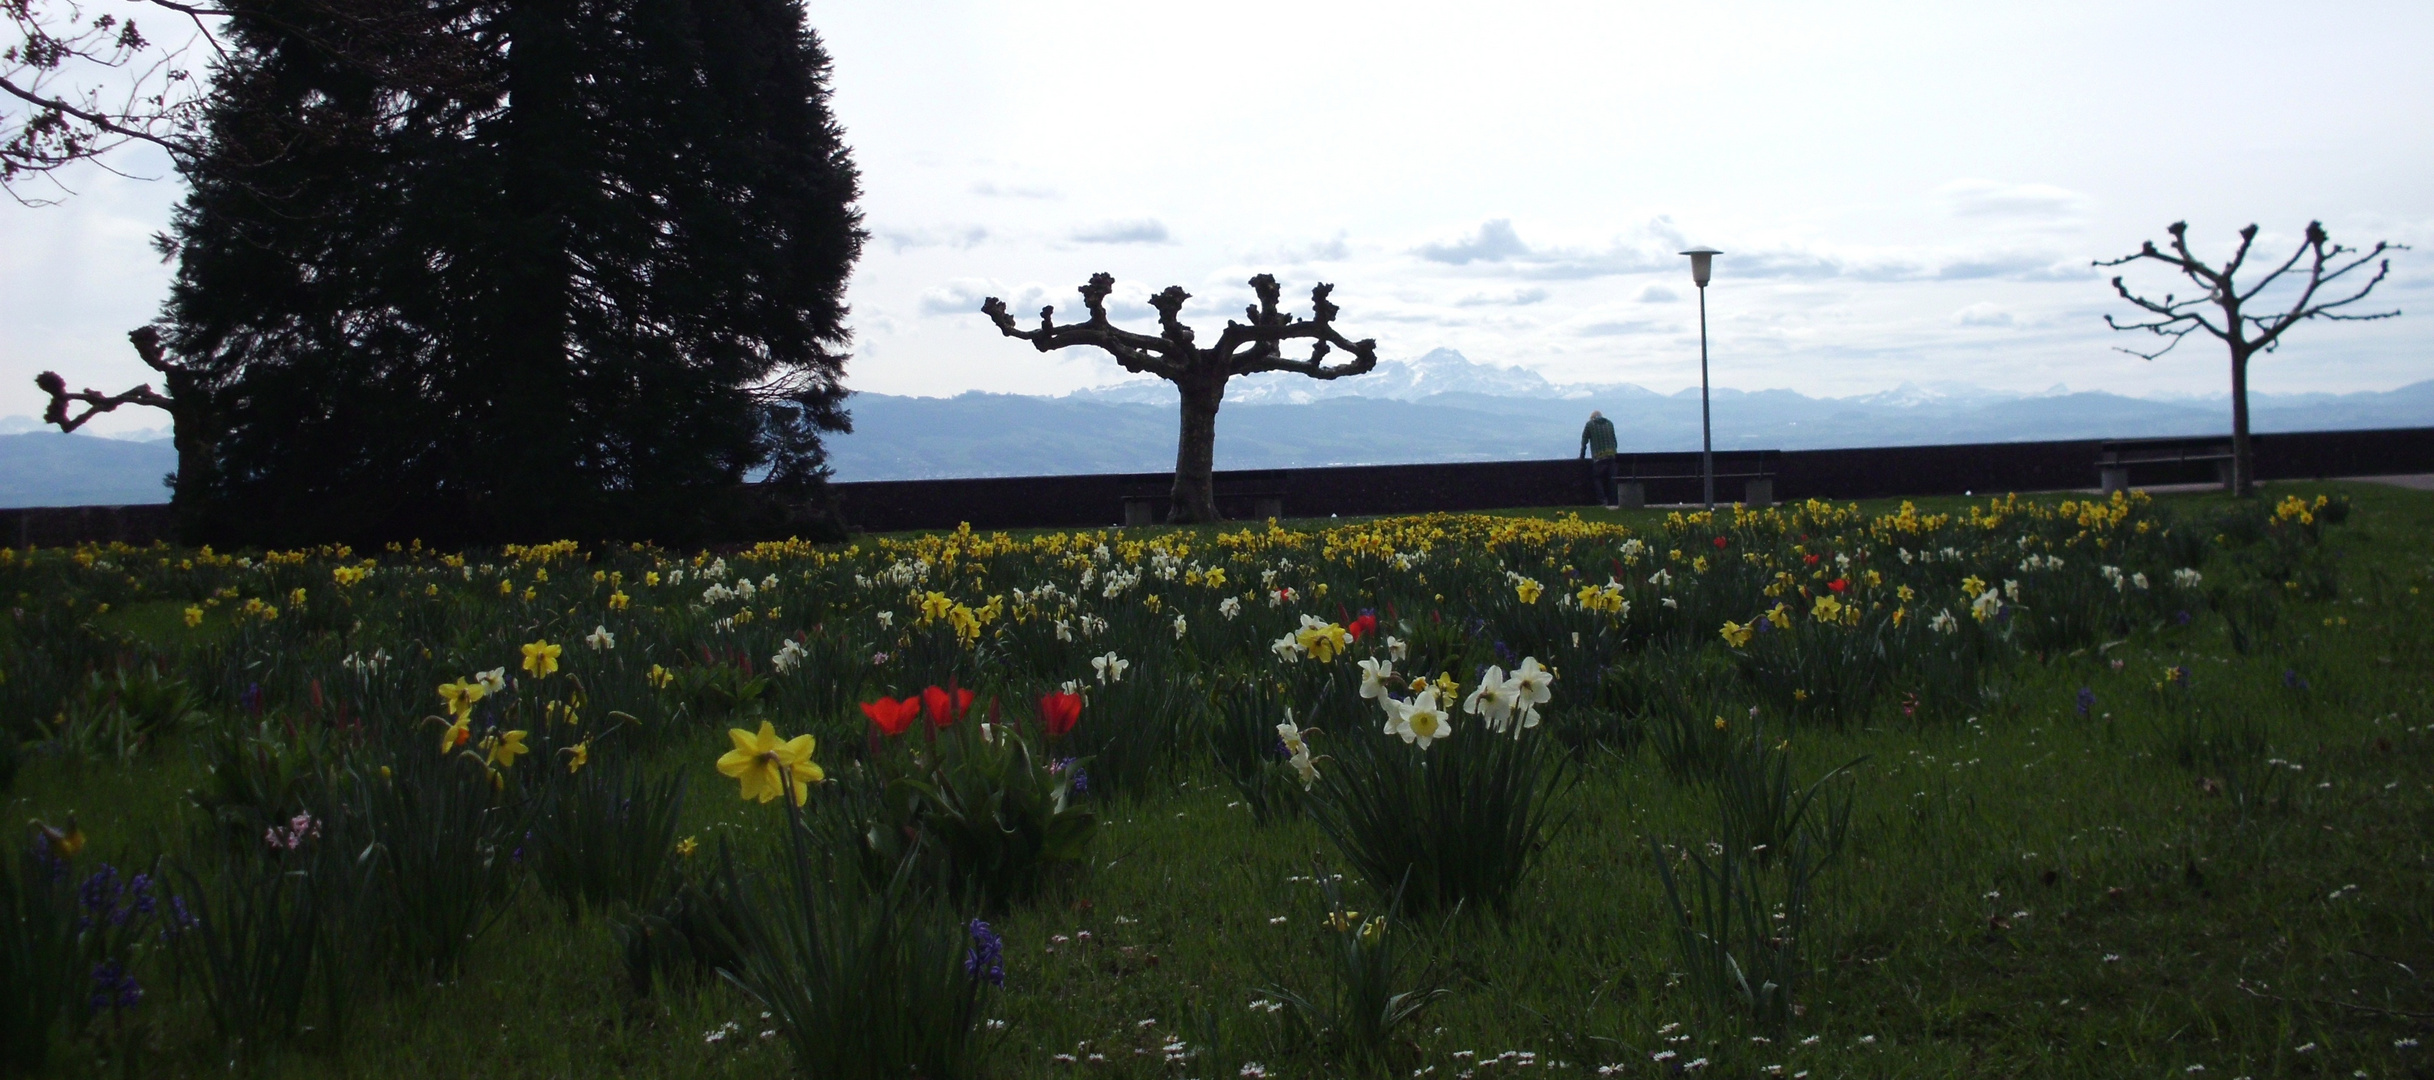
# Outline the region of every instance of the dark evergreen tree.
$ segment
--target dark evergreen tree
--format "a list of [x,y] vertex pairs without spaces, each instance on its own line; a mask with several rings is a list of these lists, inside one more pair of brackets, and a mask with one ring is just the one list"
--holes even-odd
[[488,4],[422,0],[442,33],[385,48],[451,50],[445,62],[403,55],[391,69],[328,62],[349,29],[321,1],[236,19],[189,197],[173,227],[182,264],[168,309],[170,350],[191,373],[214,421],[207,462],[182,465],[177,498],[199,535],[259,542],[416,536],[444,541],[643,535],[680,539],[750,527],[741,483],[763,468],[787,505],[807,505],[826,476],[819,435],[842,430],[843,287],[861,243],[856,170],[826,106],[828,61],[795,0],[508,0]]

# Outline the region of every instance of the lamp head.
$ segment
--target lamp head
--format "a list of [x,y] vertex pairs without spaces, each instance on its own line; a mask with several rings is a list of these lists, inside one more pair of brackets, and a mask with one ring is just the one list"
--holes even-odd
[[1691,257],[1693,277],[1695,285],[1702,289],[1706,287],[1711,279],[1712,258],[1722,252],[1701,245],[1680,253]]

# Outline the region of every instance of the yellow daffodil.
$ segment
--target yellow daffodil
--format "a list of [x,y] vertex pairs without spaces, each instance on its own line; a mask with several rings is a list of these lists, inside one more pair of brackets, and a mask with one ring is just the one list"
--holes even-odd
[[198,627],[204,619],[204,610],[201,606],[189,605],[184,610],[184,622],[187,627]]
[[1814,619],[1821,622],[1834,622],[1841,616],[1844,607],[1833,595],[1821,595],[1815,599],[1812,614]]
[[470,714],[475,704],[487,695],[487,690],[482,684],[460,678],[456,681],[438,686],[438,692],[443,701],[448,715],[461,721]]
[[612,610],[623,610],[627,608],[631,598],[621,591],[614,591],[608,599],[608,607]]
[[486,753],[485,764],[504,768],[513,766],[516,757],[529,753],[529,747],[523,745],[527,732],[523,730],[512,730],[501,735],[485,738],[481,744]]
[[676,853],[682,858],[691,858],[698,849],[699,845],[696,837],[688,836],[679,841],[675,847]]
[[1535,604],[1543,592],[1543,587],[1536,579],[1522,578],[1515,585],[1517,596],[1524,604]]
[[1350,647],[1352,640],[1347,630],[1335,623],[1318,623],[1313,625],[1307,624],[1293,635],[1295,642],[1312,660],[1323,663],[1330,662],[1338,655]]
[[543,639],[521,645],[523,669],[537,678],[546,677],[558,669],[558,660],[563,651],[561,645],[550,643]]
[[576,773],[588,763],[589,742],[587,740],[561,751],[568,756],[568,770],[570,774]]
[[757,734],[731,727],[730,734],[734,748],[717,761],[718,771],[741,782],[741,797],[764,803],[774,800],[791,787],[798,806],[807,798],[809,786],[824,782],[824,772],[811,758],[816,744],[813,736],[806,734],[782,741],[769,721],[763,721]]

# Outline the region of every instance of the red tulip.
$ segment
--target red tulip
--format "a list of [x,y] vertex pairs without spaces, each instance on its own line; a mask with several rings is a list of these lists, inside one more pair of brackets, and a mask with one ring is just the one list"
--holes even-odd
[[1833,592],[1838,594],[1847,590],[1849,584],[1847,580],[1839,577],[1827,583],[1829,589]]
[[1820,560],[1820,556],[1816,554],[1808,554],[1803,556],[1804,565],[1816,565]]
[[1040,697],[1038,703],[1039,715],[1046,734],[1051,737],[1062,737],[1070,731],[1078,721],[1083,703],[1081,695],[1073,692],[1051,692]]
[[933,727],[940,728],[950,726],[966,714],[974,698],[974,692],[968,689],[958,688],[950,691],[934,685],[924,689],[922,693],[922,704]]
[[1365,614],[1346,624],[1345,628],[1353,640],[1358,641],[1376,630],[1377,620],[1373,614]]
[[1720,535],[1714,538],[1714,546],[1720,549],[1722,549],[1728,546],[1728,538]]
[[903,734],[922,710],[922,703],[918,698],[908,697],[900,701],[882,696],[875,701],[861,704],[861,708],[883,735],[893,737]]

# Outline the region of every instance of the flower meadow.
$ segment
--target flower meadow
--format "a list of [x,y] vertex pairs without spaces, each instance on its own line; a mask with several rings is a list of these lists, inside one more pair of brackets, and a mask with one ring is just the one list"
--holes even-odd
[[42,1075],[340,1074],[1282,1077],[1568,1075],[2412,1075],[2428,1017],[2429,643],[2422,607],[2434,497],[2322,484],[2254,499],[2053,496],[1632,514],[1460,515],[1079,532],[925,534],[689,551],[566,541],[483,552],[131,548],[0,550],[0,704],[10,727],[0,766],[17,825],[0,901],[0,1071]]

